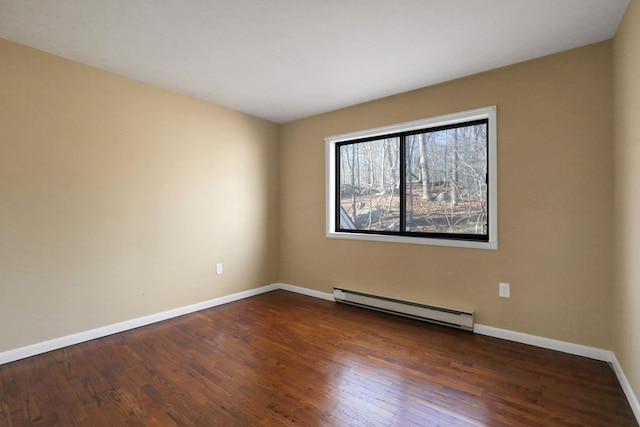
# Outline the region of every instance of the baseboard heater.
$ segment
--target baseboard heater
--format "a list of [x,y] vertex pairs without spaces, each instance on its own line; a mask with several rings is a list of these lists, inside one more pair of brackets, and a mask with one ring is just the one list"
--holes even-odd
[[337,302],[349,304],[416,319],[470,331],[473,331],[473,313],[426,305],[379,296],[354,291],[338,288],[334,288],[333,296]]

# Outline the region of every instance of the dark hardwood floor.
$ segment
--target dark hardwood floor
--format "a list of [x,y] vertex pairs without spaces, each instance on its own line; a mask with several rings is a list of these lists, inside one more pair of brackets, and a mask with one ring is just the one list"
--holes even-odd
[[284,291],[277,291],[0,366],[0,426],[252,426],[305,426],[556,426],[566,425],[601,426],[636,426],[635,419],[611,368],[606,363],[311,298]]

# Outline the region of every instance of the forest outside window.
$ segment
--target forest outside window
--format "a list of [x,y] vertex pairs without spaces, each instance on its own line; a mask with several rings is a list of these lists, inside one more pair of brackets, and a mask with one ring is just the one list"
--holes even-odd
[[480,109],[327,138],[327,236],[332,237],[492,249],[497,249],[496,107],[488,107]]

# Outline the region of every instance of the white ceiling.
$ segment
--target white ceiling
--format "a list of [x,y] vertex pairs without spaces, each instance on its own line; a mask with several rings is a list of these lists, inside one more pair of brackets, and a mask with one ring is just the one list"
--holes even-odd
[[612,38],[630,0],[180,0],[0,0],[0,37],[273,121],[281,123],[546,55],[568,49]]

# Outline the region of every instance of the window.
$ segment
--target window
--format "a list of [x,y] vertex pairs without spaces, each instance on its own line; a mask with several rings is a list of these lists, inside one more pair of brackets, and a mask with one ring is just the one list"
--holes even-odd
[[331,237],[491,249],[497,249],[496,107],[489,107],[475,110],[326,138],[327,158],[327,236]]

